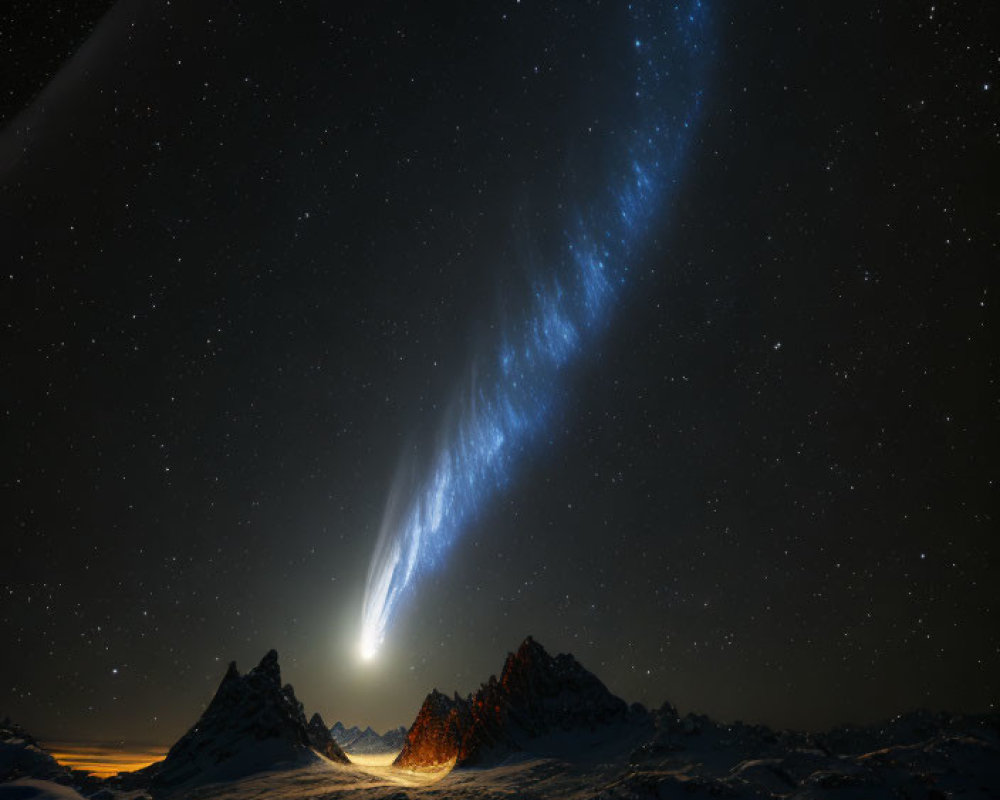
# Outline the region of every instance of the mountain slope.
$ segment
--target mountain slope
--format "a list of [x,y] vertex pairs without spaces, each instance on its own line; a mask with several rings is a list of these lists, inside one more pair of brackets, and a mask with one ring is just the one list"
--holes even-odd
[[555,731],[586,730],[627,719],[628,711],[625,702],[610,693],[599,679],[580,665],[571,655],[561,654],[553,658],[529,636],[514,653],[508,655],[499,679],[493,676],[468,698],[449,698],[435,690],[426,699],[407,735],[406,742],[395,765],[413,767],[453,762],[459,765],[483,764],[506,752],[523,748],[533,739]]
[[57,780],[68,780],[70,774],[26,731],[9,719],[4,719],[0,724],[0,782],[21,778]]
[[321,717],[314,716],[312,726],[306,722],[302,704],[297,699],[290,684],[282,687],[277,653],[273,649],[264,656],[259,665],[245,675],[240,675],[234,661],[229,667],[208,707],[194,726],[173,745],[152,784],[153,791],[161,796],[189,787],[219,780],[227,780],[280,765],[309,763],[318,759],[317,752],[331,760],[347,763],[347,758],[330,736]]

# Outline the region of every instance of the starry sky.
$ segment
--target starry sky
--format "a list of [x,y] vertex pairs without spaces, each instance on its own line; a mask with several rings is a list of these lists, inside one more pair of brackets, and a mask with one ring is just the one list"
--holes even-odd
[[873,720],[908,708],[995,709],[1000,685],[996,512],[998,390],[993,309],[1000,228],[994,179],[1000,165],[998,11],[989,2],[786,4],[753,0],[704,2],[710,26],[699,113],[674,183],[630,258],[629,282],[560,380],[559,400],[499,491],[485,501],[402,608],[378,658],[364,663],[356,655],[366,578],[401,457],[431,447],[459,390],[507,323],[530,307],[534,282],[545,279],[573,209],[609,186],[634,110],[633,26],[623,3],[382,3],[348,9],[334,3],[59,2],[6,4],[0,14],[0,311],[0,490],[3,530],[0,558],[0,708],[42,738],[170,744],[194,721],[232,658],[247,669],[273,646],[307,711],[379,728],[409,723],[429,689],[470,691],[527,635],[576,656],[625,699],[749,721],[810,728]]

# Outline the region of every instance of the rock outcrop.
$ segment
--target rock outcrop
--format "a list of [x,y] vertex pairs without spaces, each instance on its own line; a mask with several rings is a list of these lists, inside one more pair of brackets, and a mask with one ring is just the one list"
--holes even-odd
[[69,773],[25,730],[9,719],[4,719],[0,724],[0,782],[23,778],[53,780],[64,782],[69,782]]
[[428,696],[409,731],[402,751],[395,762],[397,766],[416,767],[455,762],[457,766],[487,763],[502,754],[522,748],[534,738],[557,731],[590,730],[602,725],[626,720],[629,713],[624,701],[610,693],[599,679],[580,665],[572,655],[561,654],[553,658],[529,636],[516,652],[508,655],[499,679],[494,676],[476,692],[467,698],[445,696],[435,690]]
[[227,780],[282,765],[302,764],[317,759],[317,752],[332,760],[348,763],[346,757],[330,736],[320,716],[317,726],[310,726],[290,684],[282,687],[277,653],[273,649],[264,656],[259,665],[245,675],[240,675],[234,662],[230,664],[214,697],[196,724],[172,747],[152,783],[153,792],[161,796],[173,793],[179,789],[221,780]]
[[347,760],[343,751],[331,735],[331,731],[327,726],[319,712],[313,714],[308,724],[307,729],[310,745],[313,749],[331,760],[343,762]]

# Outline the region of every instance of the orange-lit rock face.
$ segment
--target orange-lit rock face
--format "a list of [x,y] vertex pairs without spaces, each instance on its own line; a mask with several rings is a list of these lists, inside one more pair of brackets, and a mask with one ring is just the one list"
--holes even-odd
[[528,740],[549,731],[560,729],[590,728],[623,718],[627,712],[626,703],[609,692],[599,680],[568,655],[551,656],[529,636],[515,654],[508,655],[499,682],[494,676],[469,698],[449,698],[435,690],[428,696],[407,735],[406,743],[395,764],[406,767],[430,766],[454,761],[457,766],[487,762],[491,755],[518,749]]
[[466,702],[456,696],[453,700],[434,690],[425,700],[407,735],[406,744],[394,763],[398,766],[413,767],[446,764],[456,760],[460,752],[461,744],[467,725],[466,719],[467,713]]

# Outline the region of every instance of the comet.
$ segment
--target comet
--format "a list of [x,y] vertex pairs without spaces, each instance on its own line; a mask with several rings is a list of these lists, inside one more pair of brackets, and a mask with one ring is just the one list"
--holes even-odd
[[508,488],[532,447],[537,446],[565,392],[568,366],[584,358],[610,322],[653,223],[660,227],[678,188],[701,101],[705,66],[709,55],[707,6],[700,0],[662,5],[633,4],[628,7],[638,35],[623,37],[619,45],[635,62],[634,85],[622,87],[630,96],[636,122],[629,130],[606,189],[588,203],[578,205],[565,226],[562,244],[546,275],[536,279],[529,301],[513,323],[506,325],[492,349],[470,366],[468,379],[441,420],[432,452],[419,464],[412,456],[403,459],[387,497],[364,593],[358,653],[364,661],[376,658],[401,607],[409,600],[421,576],[440,568],[451,546],[490,501]]

